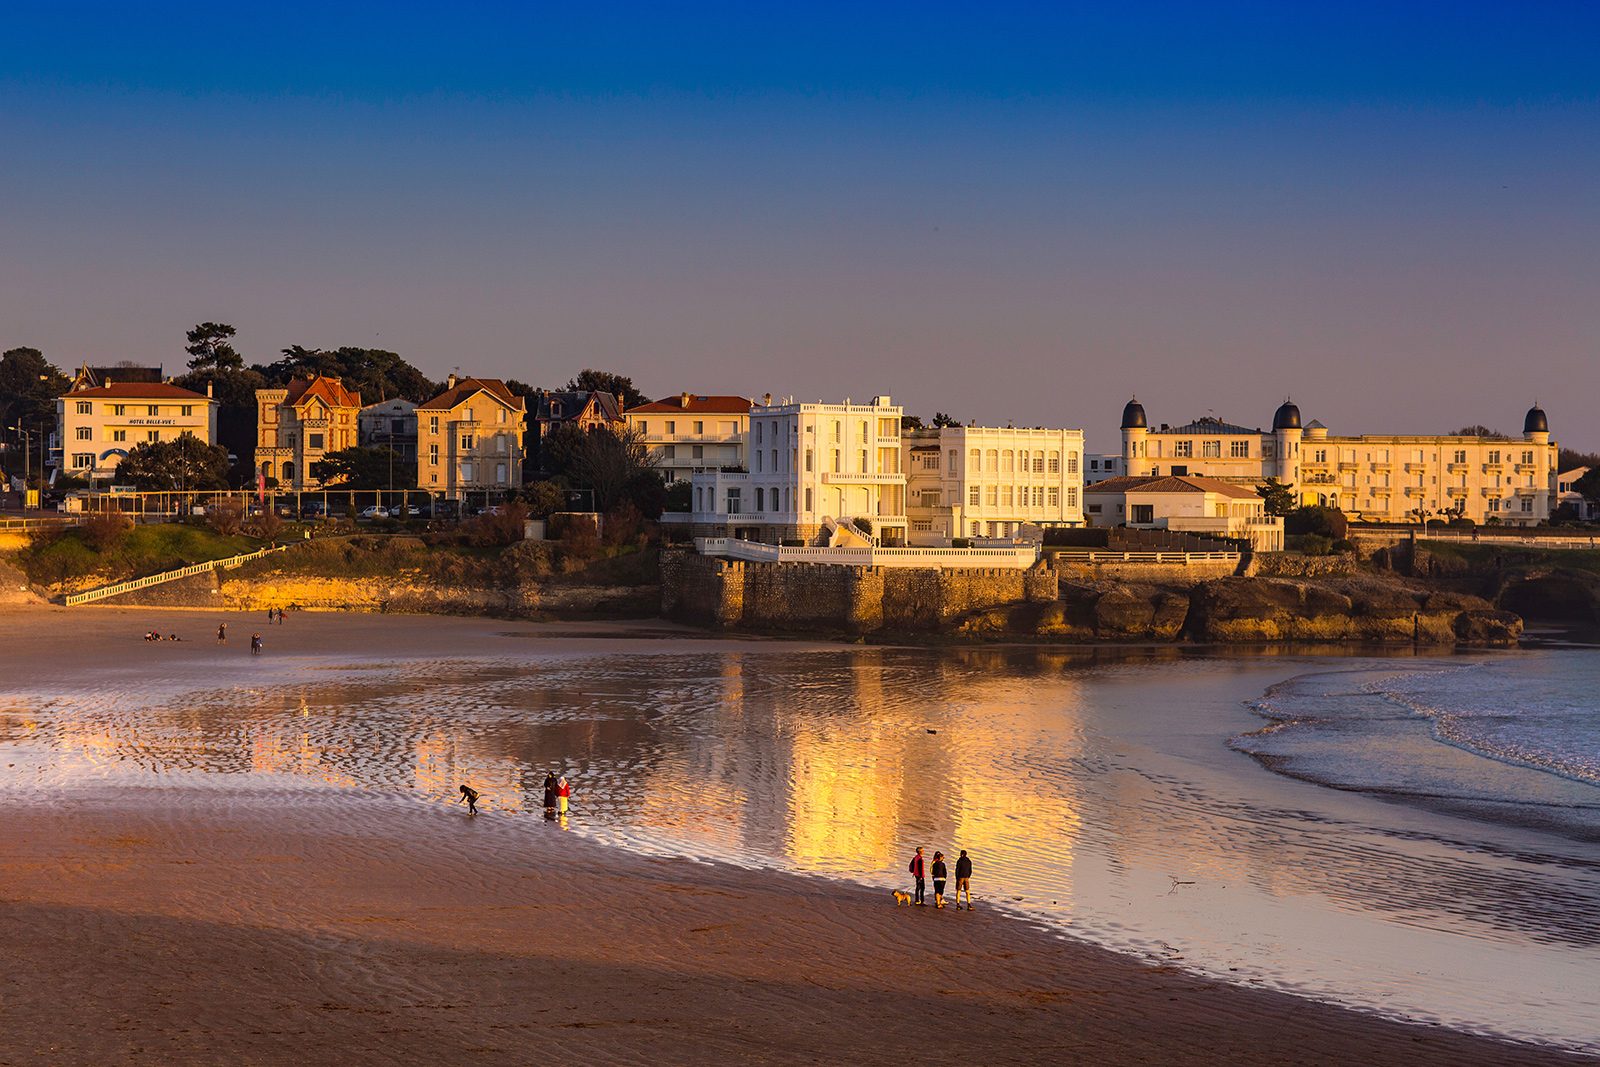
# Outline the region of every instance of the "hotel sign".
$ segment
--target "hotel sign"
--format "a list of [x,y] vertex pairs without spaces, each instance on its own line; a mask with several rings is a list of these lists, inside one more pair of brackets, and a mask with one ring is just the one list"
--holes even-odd
[[173,426],[178,424],[177,419],[143,418],[135,418],[126,420],[130,426]]

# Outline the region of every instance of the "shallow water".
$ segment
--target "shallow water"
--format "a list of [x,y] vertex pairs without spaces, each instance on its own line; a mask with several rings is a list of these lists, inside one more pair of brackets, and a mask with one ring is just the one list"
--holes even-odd
[[[568,642],[486,635],[479,655],[430,656],[307,654],[239,667],[225,685],[203,665],[103,667],[71,682],[12,689],[0,702],[0,796],[86,800],[110,784],[274,794],[304,810],[337,813],[340,797],[375,789],[448,805],[463,781],[483,791],[487,812],[544,831],[539,792],[547,768],[569,775],[577,792],[569,829],[639,851],[833,875],[900,887],[911,848],[972,850],[981,906],[1007,908],[1108,946],[1235,980],[1295,990],[1414,1018],[1600,1051],[1600,1015],[1591,992],[1600,976],[1600,874],[1592,847],[1561,818],[1487,822],[1476,816],[1510,800],[1481,788],[1456,809],[1399,804],[1265,772],[1257,762],[1394,798],[1437,799],[1441,780],[1472,781],[1471,764],[1492,764],[1550,788],[1502,782],[1530,812],[1600,803],[1600,788],[1438,742],[1428,716],[1389,695],[1403,691],[1421,702],[1424,677],[1461,671],[1463,661],[1195,658],[1168,650],[1124,656],[1033,649],[905,650],[742,644],[679,652],[671,642]],[[1263,724],[1245,705],[1290,675],[1267,699],[1303,712],[1356,694],[1336,727],[1248,734]]]

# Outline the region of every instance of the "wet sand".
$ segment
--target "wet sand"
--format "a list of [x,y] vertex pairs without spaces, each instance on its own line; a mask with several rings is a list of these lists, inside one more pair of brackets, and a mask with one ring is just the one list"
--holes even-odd
[[[1574,1063],[1578,1057],[1385,1020],[1296,997],[1208,980],[1052,935],[986,908],[975,913],[895,908],[886,893],[819,878],[641,856],[585,840],[530,812],[491,811],[473,820],[461,809],[372,792],[343,795],[335,818],[304,798],[261,789],[174,785],[106,786],[52,797],[8,789],[0,822],[0,1064],[219,1063],[676,1063],[759,1062],[1030,1064]],[[61,655],[154,625],[208,638],[216,617],[165,612],[8,612],[15,636],[0,656],[5,678],[72,673],[90,661]],[[316,647],[380,656],[385,642],[424,636],[439,655],[476,648],[508,626],[485,621],[360,618],[316,630]],[[95,655],[93,668],[111,672],[159,655],[199,657],[200,642],[148,650],[136,638]],[[268,635],[268,655],[309,637],[234,617],[233,642],[245,645],[252,627]],[[602,638],[612,627],[579,631],[574,647]]]

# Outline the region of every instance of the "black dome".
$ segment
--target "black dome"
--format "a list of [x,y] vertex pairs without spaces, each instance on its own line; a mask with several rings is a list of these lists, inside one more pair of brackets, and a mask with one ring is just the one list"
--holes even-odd
[[1548,421],[1545,412],[1536,404],[1526,414],[1523,431],[1526,434],[1539,433],[1549,433]]
[[1275,411],[1273,422],[1273,430],[1300,429],[1302,426],[1300,409],[1291,401],[1287,400]]
[[1130,400],[1124,408],[1122,416],[1121,428],[1125,429],[1136,428],[1147,428],[1147,421],[1144,409],[1135,398]]

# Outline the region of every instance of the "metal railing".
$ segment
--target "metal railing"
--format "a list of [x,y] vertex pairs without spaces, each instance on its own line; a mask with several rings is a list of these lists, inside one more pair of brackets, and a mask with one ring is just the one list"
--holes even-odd
[[781,546],[729,538],[695,538],[695,545],[700,554],[752,562],[800,562],[863,566],[989,568],[1024,569],[1032,566],[1038,559],[1038,549],[1032,545],[1007,548],[888,548],[872,546],[831,548]]
[[0,518],[0,531],[25,531],[61,528],[79,524],[80,520],[77,516],[61,516],[45,518]]
[[1098,564],[1112,563],[1171,564],[1187,565],[1198,562],[1224,562],[1237,565],[1241,557],[1240,553],[1221,551],[1193,552],[1179,551],[1139,551],[1047,549],[1047,554],[1053,563]]
[[215,569],[234,569],[246,563],[270,554],[286,551],[288,546],[277,546],[253,552],[196,564],[166,572],[66,596],[64,602],[68,607],[95,601],[202,573]]

